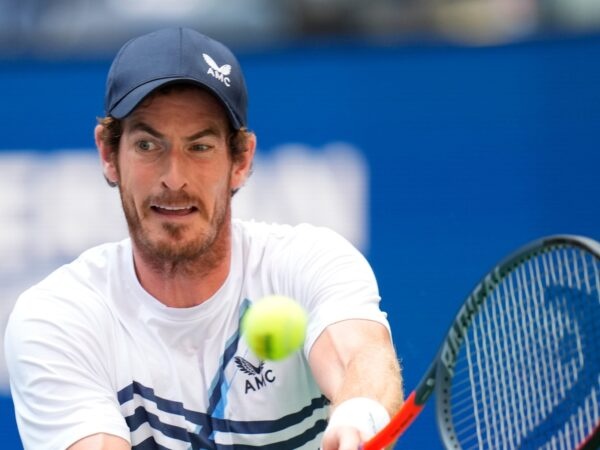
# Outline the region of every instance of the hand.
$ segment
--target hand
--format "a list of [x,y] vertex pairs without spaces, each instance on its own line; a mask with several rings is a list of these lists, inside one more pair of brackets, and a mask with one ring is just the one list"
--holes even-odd
[[347,425],[340,425],[326,429],[322,442],[321,449],[324,450],[357,450],[365,440],[358,429]]

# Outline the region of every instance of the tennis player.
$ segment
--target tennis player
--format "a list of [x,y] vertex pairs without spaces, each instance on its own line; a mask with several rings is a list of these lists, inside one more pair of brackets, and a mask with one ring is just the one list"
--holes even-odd
[[[11,315],[6,333],[6,353],[19,432],[25,449],[298,449],[353,450],[384,425],[402,401],[401,377],[385,314],[380,309],[377,282],[365,258],[343,238],[327,229],[307,225],[291,226],[231,220],[231,198],[250,175],[256,144],[255,135],[247,129],[247,94],[243,75],[235,56],[223,45],[190,29],[165,29],[128,41],[116,55],[108,76],[105,98],[106,114],[94,131],[106,181],[119,189],[130,238],[92,248],[21,295]],[[240,318],[251,303],[273,293],[295,298],[310,314],[305,348],[281,362],[261,361],[250,352],[239,333]]]

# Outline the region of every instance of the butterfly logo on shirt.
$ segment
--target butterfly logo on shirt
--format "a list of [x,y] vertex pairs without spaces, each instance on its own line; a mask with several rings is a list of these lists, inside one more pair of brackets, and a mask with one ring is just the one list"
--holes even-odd
[[239,370],[249,377],[245,380],[245,394],[251,392],[255,392],[267,386],[275,381],[276,379],[271,369],[264,370],[265,361],[259,361],[258,367],[241,357],[235,355],[234,361]]
[[238,368],[244,373],[248,375],[260,375],[261,372],[264,366],[264,361],[259,361],[258,367],[254,365],[242,357],[236,356],[234,360]]

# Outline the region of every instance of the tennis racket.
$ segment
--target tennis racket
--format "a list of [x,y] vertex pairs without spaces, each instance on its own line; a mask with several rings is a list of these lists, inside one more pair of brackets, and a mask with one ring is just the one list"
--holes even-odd
[[530,243],[500,263],[477,285],[458,312],[435,359],[421,381],[386,427],[363,445],[363,450],[379,450],[389,445],[402,434],[419,414],[433,392],[436,398],[436,419],[442,442],[447,449],[541,449],[588,450],[600,448],[600,244],[588,238],[573,236],[553,236]]

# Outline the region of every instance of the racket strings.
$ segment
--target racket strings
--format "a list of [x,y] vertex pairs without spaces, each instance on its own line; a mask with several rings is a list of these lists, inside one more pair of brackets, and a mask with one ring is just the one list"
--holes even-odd
[[452,419],[457,440],[463,448],[526,448],[575,449],[600,420],[600,358],[593,347],[599,342],[600,304],[599,298],[600,284],[599,263],[596,258],[578,249],[562,248],[537,255],[514,269],[490,292],[479,314],[475,317],[457,361],[451,388]]

